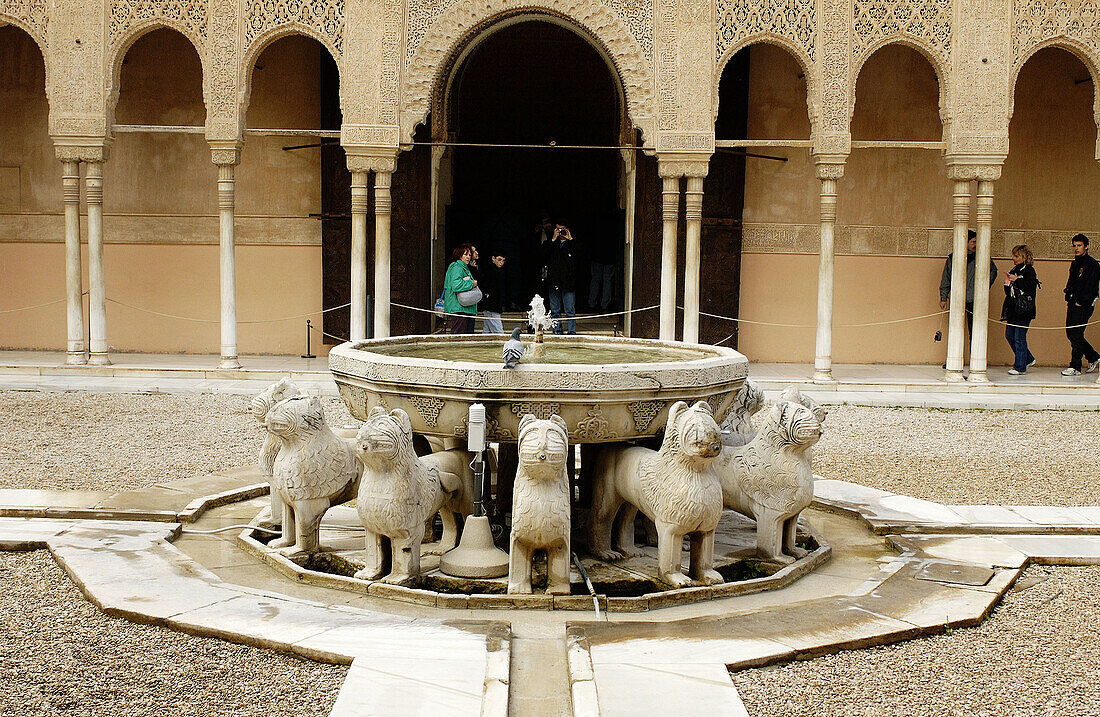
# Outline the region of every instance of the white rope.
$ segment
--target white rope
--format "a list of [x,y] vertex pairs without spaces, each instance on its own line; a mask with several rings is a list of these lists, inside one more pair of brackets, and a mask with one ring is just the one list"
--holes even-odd
[[19,312],[28,311],[44,307],[53,305],[67,301],[66,297],[54,301],[28,306],[11,309],[0,310],[0,314],[16,313]]
[[[163,317],[198,323],[220,323],[220,319],[206,319],[176,315],[130,305],[107,297],[107,301],[130,309]],[[349,302],[342,305],[293,316],[259,320],[237,320],[237,325],[243,325],[273,323],[305,318],[349,307]]]
[[[565,316],[557,317],[556,320],[581,321],[620,316],[630,313],[638,313],[659,308],[659,304],[642,308],[598,314],[589,314],[570,317]],[[396,302],[391,302],[391,306],[432,314],[441,317],[461,317],[478,318],[478,314],[456,313],[442,312],[431,309],[407,305]],[[511,318],[501,316],[501,322],[512,322],[524,324],[528,323],[528,319],[524,317],[520,318]]]

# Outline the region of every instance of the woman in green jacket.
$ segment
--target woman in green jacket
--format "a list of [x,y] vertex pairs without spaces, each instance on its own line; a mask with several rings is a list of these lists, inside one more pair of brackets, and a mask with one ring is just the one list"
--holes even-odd
[[469,266],[476,257],[476,249],[470,243],[463,243],[453,250],[453,260],[446,271],[443,296],[444,310],[449,315],[449,334],[474,334],[474,317],[477,311],[476,304],[464,307],[458,300],[457,294],[474,288],[478,285],[471,273]]

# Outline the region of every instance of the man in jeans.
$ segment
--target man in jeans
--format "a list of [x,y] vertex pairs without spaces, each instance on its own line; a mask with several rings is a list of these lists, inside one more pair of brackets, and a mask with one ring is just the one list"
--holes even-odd
[[[967,333],[968,345],[972,336],[972,329],[974,309],[974,286],[976,266],[976,254],[977,236],[975,230],[968,230],[968,235],[966,267],[965,317]],[[953,254],[948,254],[941,277],[940,291],[940,309],[946,311],[949,307]],[[995,263],[990,259],[990,265],[989,284],[991,288],[996,281],[998,276]],[[946,368],[945,362],[942,368]]]
[[[556,319],[561,319],[563,312],[567,319],[565,332],[571,335],[576,334],[575,305],[577,270],[577,249],[570,231],[567,227],[559,224],[555,229],[549,252],[547,283],[551,316]],[[558,321],[553,332],[559,334],[563,333],[562,321]]]
[[1061,371],[1064,376],[1081,375],[1082,358],[1086,361],[1085,372],[1095,372],[1100,366],[1100,355],[1085,338],[1085,326],[1091,318],[1100,287],[1100,263],[1088,254],[1089,238],[1083,234],[1077,234],[1072,239],[1074,258],[1070,267],[1068,280],[1064,291],[1067,304],[1066,333],[1071,345],[1071,359],[1069,367]]

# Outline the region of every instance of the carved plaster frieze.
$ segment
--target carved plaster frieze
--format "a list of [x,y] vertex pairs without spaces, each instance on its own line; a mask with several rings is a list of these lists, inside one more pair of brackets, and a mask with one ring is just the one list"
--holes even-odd
[[604,51],[613,64],[622,83],[631,121],[646,134],[649,130],[653,107],[652,95],[654,84],[649,64],[642,47],[621,18],[602,3],[589,0],[455,0],[425,29],[421,40],[407,63],[400,94],[400,121],[402,142],[411,142],[416,125],[425,120],[434,94],[442,91],[441,80],[463,46],[482,29],[498,19],[514,15],[542,16],[559,19],[585,34]]
[[256,54],[254,44],[284,29],[301,29],[318,39],[330,49],[338,63],[343,53],[345,14],[345,0],[247,0],[245,12],[244,45],[254,50],[249,56]]
[[746,45],[754,41],[775,42],[796,54],[805,69],[813,64],[816,58],[817,31],[816,0],[717,0],[716,15],[717,26],[715,56],[721,66],[723,58],[727,58]]
[[49,12],[47,0],[0,0],[0,23],[9,22],[28,32],[35,40],[41,49],[45,51],[48,34]]
[[811,107],[810,120],[816,151],[821,151],[824,143],[847,136],[850,150],[850,109],[854,86],[850,78],[851,58],[850,40],[851,32],[851,0],[820,0],[817,62],[819,81],[818,90],[809,96],[816,105]]
[[1079,56],[1083,55],[1094,76],[1100,63],[1100,4],[1094,0],[1014,0],[1012,10],[1012,55],[1013,79],[1018,73],[1019,69],[1036,49],[1060,40],[1060,44],[1073,48]]
[[952,30],[952,0],[854,0],[852,10],[852,53],[856,61],[853,66],[858,69],[876,49],[891,42],[900,41],[917,47],[932,60],[939,76],[943,79],[951,52]]
[[178,30],[194,42],[201,55],[205,49],[207,34],[207,0],[111,0],[109,12],[109,27],[112,47],[116,53],[120,46],[144,28],[164,26]]
[[207,138],[222,140],[236,140],[242,137],[242,109],[240,105],[238,89],[239,33],[239,13],[238,0],[210,0],[209,13],[209,23],[210,31],[204,77],[204,97],[207,109]]

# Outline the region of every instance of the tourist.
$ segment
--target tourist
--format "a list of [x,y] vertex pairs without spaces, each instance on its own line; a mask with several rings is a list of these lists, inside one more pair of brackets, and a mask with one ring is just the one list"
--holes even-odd
[[1068,280],[1064,291],[1067,304],[1066,333],[1071,345],[1071,359],[1069,367],[1062,371],[1063,376],[1081,375],[1082,358],[1087,362],[1084,372],[1095,372],[1100,366],[1100,355],[1085,338],[1085,327],[1093,313],[1100,283],[1100,263],[1088,254],[1089,237],[1079,233],[1072,237],[1072,242],[1074,257],[1070,267]]
[[1001,320],[1007,323],[1005,336],[1014,353],[1014,364],[1007,372],[1011,375],[1023,375],[1036,360],[1028,348],[1026,336],[1029,325],[1036,315],[1036,294],[1040,284],[1033,266],[1033,254],[1026,245],[1017,245],[1011,250],[1015,265],[1005,276],[1004,287],[1006,295],[1002,309]]
[[[549,254],[547,279],[551,317],[559,320],[563,314],[567,318],[565,332],[571,335],[576,335],[575,308],[575,294],[577,271],[577,250],[570,231],[566,226],[558,224],[555,228]],[[563,334],[562,321],[555,325],[554,333]]]
[[[973,328],[974,292],[974,283],[975,277],[977,236],[975,231],[968,230],[966,274],[965,313],[968,342],[971,337]],[[941,277],[940,292],[940,310],[949,310],[953,256],[953,252],[947,256]],[[989,287],[996,282],[998,274],[996,266],[991,258],[990,265]]]
[[483,334],[503,334],[502,314],[506,289],[506,279],[503,267],[506,258],[502,249],[494,249],[490,255],[490,262],[483,268],[479,285],[484,295],[479,305],[482,311],[483,321]]
[[472,244],[464,243],[455,248],[452,254],[453,260],[447,270],[444,281],[444,310],[449,316],[449,334],[472,334],[474,330],[474,317],[477,311],[477,302],[465,307],[460,301],[458,294],[477,288],[478,283],[472,276],[470,265],[475,259],[476,251]]

